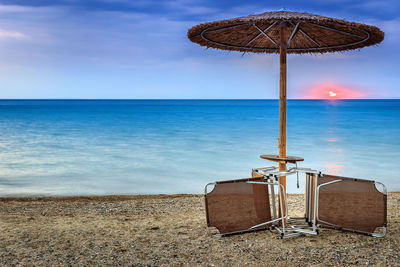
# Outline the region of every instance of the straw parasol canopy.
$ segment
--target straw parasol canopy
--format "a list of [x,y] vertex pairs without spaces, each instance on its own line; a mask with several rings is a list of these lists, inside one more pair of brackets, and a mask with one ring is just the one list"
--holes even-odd
[[[189,29],[188,36],[190,40],[203,46],[225,50],[261,53],[280,53],[280,94],[279,117],[279,137],[278,142],[279,156],[266,155],[262,157],[279,163],[279,170],[284,172],[289,158],[295,158],[286,155],[286,100],[287,90],[286,86],[287,78],[287,53],[321,53],[351,50],[378,44],[384,39],[384,34],[378,27],[306,13],[283,11],[267,12],[261,14],[200,24]],[[284,176],[280,181],[285,189],[286,183]]]
[[320,53],[341,51],[355,49],[380,43],[384,37],[384,33],[377,27],[313,14],[284,11],[279,11],[275,12],[266,12],[261,14],[200,24],[191,28],[188,32],[188,36],[191,41],[207,47],[245,52],[266,53],[279,53],[281,23],[286,21],[288,34],[287,45],[287,53]]

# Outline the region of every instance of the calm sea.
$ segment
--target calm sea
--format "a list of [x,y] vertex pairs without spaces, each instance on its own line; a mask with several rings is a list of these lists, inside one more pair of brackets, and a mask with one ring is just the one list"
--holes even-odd
[[[119,194],[188,193],[201,193],[206,183],[217,180],[249,177],[252,167],[272,166],[270,162],[259,158],[259,154],[276,154],[278,133],[278,100],[107,100],[103,101],[67,100],[0,100],[0,195],[74,195]],[[305,160],[300,166],[314,168],[326,173],[376,180],[385,183],[389,191],[400,191],[400,100],[342,100],[338,101],[288,100],[287,147],[288,155],[302,156]],[[288,177],[288,192],[302,192],[303,178],[300,191],[296,188],[295,177]]]

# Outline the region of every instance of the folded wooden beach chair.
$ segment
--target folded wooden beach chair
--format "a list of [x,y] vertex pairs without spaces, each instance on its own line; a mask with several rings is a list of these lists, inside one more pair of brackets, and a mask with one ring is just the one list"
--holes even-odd
[[[322,175],[306,174],[306,221],[317,223],[319,226],[361,233],[377,237],[385,236],[387,223],[387,202],[386,187],[381,183],[375,181],[351,178],[324,174]],[[380,191],[376,188],[380,188]]]
[[[258,230],[267,229],[275,222],[283,220],[285,217],[276,217],[275,190],[272,188],[280,186],[279,184],[263,177],[263,176],[255,174],[257,177],[235,180],[221,181],[208,184],[205,189],[205,201],[207,224],[208,227],[216,227],[220,233],[213,236],[222,236],[230,234],[235,234]],[[279,199],[287,196],[279,193]],[[273,203],[270,205],[270,193],[272,193],[271,199]],[[207,191],[213,186],[210,192]],[[283,212],[280,214],[288,214]]]

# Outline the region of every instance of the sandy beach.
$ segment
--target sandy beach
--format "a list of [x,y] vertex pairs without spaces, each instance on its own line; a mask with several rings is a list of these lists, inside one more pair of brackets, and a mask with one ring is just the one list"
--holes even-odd
[[[386,237],[380,239],[363,235],[326,229],[321,230],[319,236],[303,236],[285,240],[280,240],[275,232],[265,231],[220,238],[212,238],[207,232],[205,222],[204,200],[202,195],[113,196],[95,197],[31,198],[0,198],[0,265],[8,266],[19,265],[78,265],[82,266],[95,265],[119,265],[152,266],[168,265],[179,266],[233,266],[247,265],[284,266],[290,263],[296,266],[309,265],[317,266],[338,265],[398,265],[400,261],[400,193],[388,193],[388,231]],[[289,195],[290,214],[300,215],[303,201],[303,195]]]

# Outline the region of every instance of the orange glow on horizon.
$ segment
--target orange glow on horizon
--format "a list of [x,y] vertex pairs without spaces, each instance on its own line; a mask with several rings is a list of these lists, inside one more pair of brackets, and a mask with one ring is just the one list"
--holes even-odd
[[366,93],[353,88],[346,87],[331,83],[325,83],[312,87],[306,91],[306,96],[303,98],[308,99],[333,99],[331,100],[338,99],[353,99],[362,98],[366,96]]

